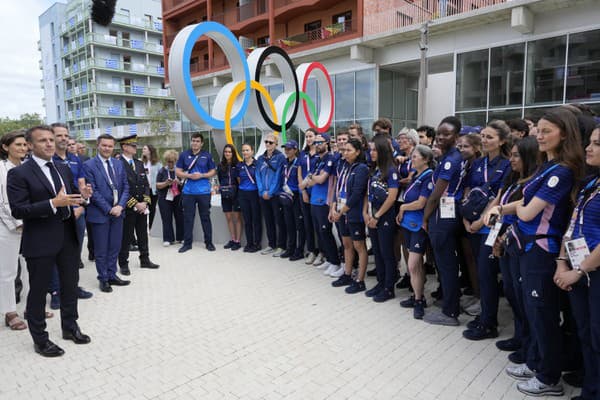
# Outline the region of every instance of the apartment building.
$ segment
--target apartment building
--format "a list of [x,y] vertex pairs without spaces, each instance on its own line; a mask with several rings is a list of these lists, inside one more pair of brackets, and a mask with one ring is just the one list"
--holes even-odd
[[[159,0],[118,0],[114,20],[107,28],[92,22],[90,15],[91,0],[69,0],[67,4],[58,3],[54,5],[40,17],[40,44],[45,81],[47,76],[55,76],[54,87],[49,83],[45,84],[45,102],[48,122],[63,121],[69,125],[72,133],[83,139],[94,140],[100,133],[109,133],[118,137],[134,133],[148,135],[160,133],[152,132],[153,126],[145,122],[162,114],[177,118],[174,100],[164,83],[165,71],[164,67],[161,5]],[[60,57],[47,62],[44,55],[48,54],[48,41],[51,46],[53,55],[60,53]]]
[[[545,109],[569,102],[586,102],[600,112],[600,8],[595,0],[241,0],[162,0],[166,61],[173,38],[185,26],[209,20],[223,23],[238,37],[241,44],[249,52],[256,47],[272,44],[285,48],[296,65],[308,61],[318,61],[324,64],[332,75],[335,95],[335,114],[331,129],[333,133],[356,121],[368,129],[373,121],[380,116],[391,118],[396,131],[405,126],[414,127],[420,122],[436,125],[444,115],[453,114],[460,116],[467,125],[481,125],[490,119],[541,115]],[[191,71],[197,96],[204,107],[210,111],[217,91],[231,79],[228,64],[220,48],[207,38],[200,38],[192,52]],[[251,122],[243,121],[234,132],[234,141],[238,144],[260,138]],[[260,78],[274,96],[282,92],[282,83],[276,76],[270,74]],[[426,78],[420,89],[421,48],[426,49]],[[209,126],[192,127],[183,117],[184,130],[199,129],[208,133]],[[424,103],[423,111],[418,115],[419,99]],[[316,94],[314,86],[308,89]]]

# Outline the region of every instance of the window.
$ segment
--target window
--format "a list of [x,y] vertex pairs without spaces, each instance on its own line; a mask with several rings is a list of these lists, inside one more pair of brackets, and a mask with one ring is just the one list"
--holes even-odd
[[481,50],[457,55],[456,82],[456,111],[471,109],[477,109],[486,108],[487,104],[488,58],[489,49]]
[[269,40],[269,36],[265,36],[257,38],[257,46],[260,47],[268,46],[270,41]]
[[491,49],[490,62],[490,80],[489,97],[490,107],[497,107],[518,106],[522,105],[524,70],[524,65],[525,43],[499,47]]
[[50,27],[51,32],[51,36],[54,37],[55,33],[55,27],[54,22],[51,22]]
[[375,86],[375,69],[367,69],[369,70],[357,71],[355,74],[355,93],[360,94],[355,96],[355,119],[367,118],[371,118],[374,114]]
[[570,35],[569,40],[569,51],[568,60],[566,97],[567,101],[571,101],[592,100],[596,101],[600,100],[600,30],[597,30]]
[[317,20],[319,21],[315,21],[304,24],[304,32],[308,32],[316,30],[321,28],[321,20]]
[[528,70],[526,80],[526,105],[531,105],[558,102],[563,102],[563,96],[565,69],[566,43],[566,36],[562,36],[528,42],[527,47],[527,62]]
[[61,118],[61,109],[60,105],[57,105],[57,119],[60,120]]
[[339,74],[335,75],[335,86],[334,90],[335,94],[335,120],[349,120],[354,118],[354,97],[355,93],[354,82],[354,72]]
[[352,12],[351,10],[343,13],[332,16],[332,24],[345,23],[352,20]]

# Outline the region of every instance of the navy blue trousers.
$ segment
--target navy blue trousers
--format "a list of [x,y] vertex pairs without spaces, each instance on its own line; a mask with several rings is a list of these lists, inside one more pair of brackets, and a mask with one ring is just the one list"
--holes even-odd
[[561,376],[561,365],[562,335],[560,327],[560,314],[559,289],[553,281],[556,265],[555,259],[557,255],[548,252],[534,244],[531,250],[520,256],[520,266],[526,318],[530,327],[531,339],[528,345],[527,364],[529,368],[536,371],[536,378],[546,384],[554,384],[558,382]]
[[[158,205],[161,217],[163,242],[167,242],[182,241],[184,236],[184,221],[182,205],[180,196],[175,197],[172,201],[167,201],[163,195],[158,198]],[[173,228],[173,221],[175,221],[175,232]]]
[[313,220],[313,224],[316,229],[316,232],[318,237],[319,247],[324,254],[328,262],[335,265],[341,265],[336,242],[332,232],[332,223],[328,221],[329,205],[311,205],[311,212]]
[[204,236],[204,244],[212,243],[212,226],[210,218],[210,206],[211,194],[200,194],[196,195],[188,194],[182,194],[182,200],[184,220],[184,245],[191,246],[193,241],[193,230],[195,218],[195,212],[197,207],[201,222]]
[[94,250],[97,273],[98,281],[105,282],[116,277],[118,255],[121,247],[123,232],[123,227],[124,217],[117,218],[110,217],[108,222],[104,223],[90,223],[94,237]]
[[580,279],[573,287],[573,290],[569,292],[569,297],[573,314],[577,327],[578,335],[581,343],[584,365],[584,380],[581,395],[585,400],[600,399],[600,272],[594,271],[589,274],[590,278],[590,288],[587,287],[587,280],[585,276]]
[[512,257],[506,254],[499,259],[499,264],[502,275],[503,287],[504,295],[510,306],[513,314],[514,328],[514,333],[513,337],[521,342],[522,347],[520,351],[523,355],[525,359],[526,352],[525,343],[530,341],[529,332],[529,328],[525,316],[519,261],[519,257]]
[[301,205],[301,195],[295,191],[292,204],[282,207],[287,233],[287,241],[286,250],[298,254],[303,255],[305,243],[305,235],[304,224]]
[[306,247],[307,251],[316,254],[318,253],[318,250],[316,242],[316,233],[313,222],[310,203],[306,203],[300,198],[302,210],[303,220],[304,226]]
[[264,219],[268,242],[268,246],[274,249],[277,248],[286,248],[287,242],[287,238],[286,227],[278,195],[267,200],[260,198],[260,203],[261,209]]
[[458,317],[460,310],[460,306],[459,302],[460,296],[459,266],[457,252],[459,236],[458,238],[459,223],[458,219],[438,219],[434,214],[429,221],[429,236],[435,259],[443,292],[443,301],[442,312],[446,315],[452,317]]
[[497,327],[498,324],[497,319],[499,300],[499,284],[498,279],[499,265],[498,260],[492,254],[492,247],[484,245],[488,234],[471,234],[469,238],[477,266],[478,281],[480,289],[480,299],[481,309],[480,320],[483,325],[488,328]]
[[262,228],[261,211],[258,194],[258,190],[250,191],[238,190],[238,199],[243,218],[246,238],[246,245],[253,245],[260,246],[262,237]]
[[381,216],[376,229],[369,228],[369,236],[371,241],[376,267],[377,280],[379,284],[393,293],[396,281],[397,267],[394,251],[394,234],[396,230],[395,215],[395,211],[392,207],[388,212]]

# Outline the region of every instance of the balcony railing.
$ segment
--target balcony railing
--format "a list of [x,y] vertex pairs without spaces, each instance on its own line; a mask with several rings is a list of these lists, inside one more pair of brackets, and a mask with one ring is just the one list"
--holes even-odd
[[422,23],[429,20],[435,20],[476,10],[482,8],[504,3],[510,0],[422,0],[420,1],[407,1],[403,6],[393,9],[389,9],[379,13],[365,15],[364,20],[364,36],[400,29],[409,26]]
[[284,7],[289,5],[304,0],[275,0],[274,3],[274,8],[279,8]]
[[88,40],[92,42],[92,43],[101,44],[118,47],[123,47],[144,52],[153,52],[163,54],[163,46],[158,43],[150,42],[146,42],[142,40],[132,39],[124,39],[109,35],[105,34],[92,33],[88,35]]
[[253,0],[237,8],[237,22],[241,22],[246,20],[266,13],[268,9],[268,4],[267,0]]
[[99,58],[93,59],[91,58],[86,60],[82,60],[78,63],[74,63],[64,68],[64,76],[65,78],[73,74],[86,71],[86,69],[95,67],[100,68],[143,74],[148,74],[160,76],[164,76],[164,67],[157,65],[147,64],[136,62],[125,62],[115,59],[109,59]]
[[339,23],[330,25],[289,37],[277,40],[277,43],[284,48],[293,48],[328,40],[357,32],[356,21],[346,21]]

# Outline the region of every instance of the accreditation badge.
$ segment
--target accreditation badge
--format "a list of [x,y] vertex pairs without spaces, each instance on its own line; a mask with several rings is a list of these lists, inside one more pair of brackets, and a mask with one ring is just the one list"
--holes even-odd
[[340,197],[337,201],[337,212],[341,212],[342,208],[345,206],[347,201],[346,198]]
[[582,262],[586,257],[590,255],[590,251],[584,238],[583,237],[568,241],[565,244],[566,249],[570,262],[571,266],[575,269],[579,269]]
[[165,199],[168,201],[172,201],[174,200],[174,196],[173,192],[171,188],[169,188],[166,195]]
[[440,219],[452,219],[456,217],[455,206],[455,198],[448,196],[443,196],[440,200]]
[[493,247],[495,243],[500,231],[502,227],[502,223],[500,222],[496,222],[494,226],[490,231],[486,239],[485,244],[486,246]]

